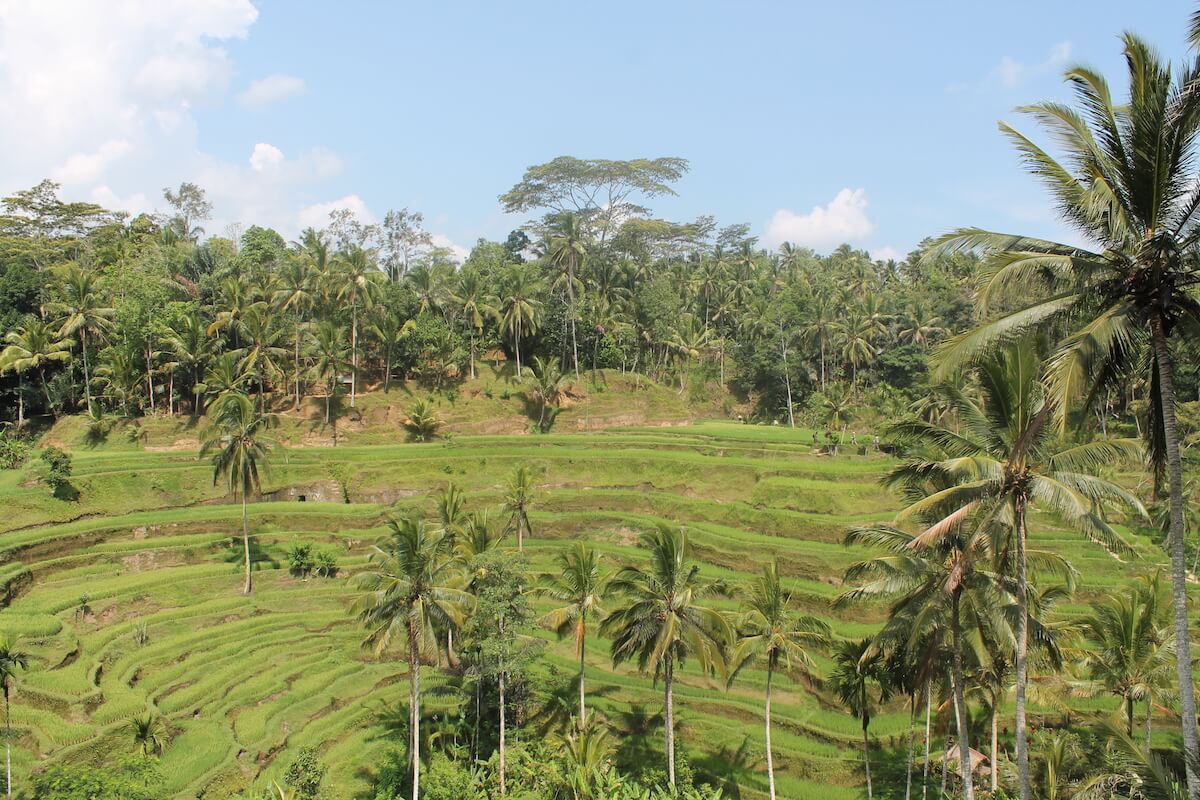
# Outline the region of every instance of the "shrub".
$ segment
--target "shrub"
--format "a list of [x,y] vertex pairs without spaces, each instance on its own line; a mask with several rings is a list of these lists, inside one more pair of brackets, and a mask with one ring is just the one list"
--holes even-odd
[[407,411],[407,416],[403,424],[410,434],[410,438],[419,441],[430,441],[437,435],[437,431],[445,424],[437,413],[433,402],[428,399],[417,399]]
[[63,495],[70,486],[70,480],[72,473],[72,466],[70,454],[55,446],[50,446],[42,451],[41,460],[47,465],[47,473],[44,479],[45,483],[49,486],[56,497]]
[[306,577],[314,568],[315,562],[312,544],[301,542],[293,545],[287,553],[290,574],[300,577]]
[[317,798],[327,768],[320,759],[318,749],[311,747],[302,747],[284,772],[284,784],[295,792],[298,798],[308,799]]
[[38,800],[155,800],[163,795],[159,790],[161,779],[151,760],[145,758],[123,759],[117,763],[97,767],[84,764],[65,763],[54,766],[34,779],[34,797]]
[[6,433],[0,433],[0,469],[16,469],[27,461],[30,447],[27,443]]
[[336,577],[339,568],[337,554],[332,548],[321,548],[315,552],[314,563],[314,569],[317,574],[322,577],[331,578]]

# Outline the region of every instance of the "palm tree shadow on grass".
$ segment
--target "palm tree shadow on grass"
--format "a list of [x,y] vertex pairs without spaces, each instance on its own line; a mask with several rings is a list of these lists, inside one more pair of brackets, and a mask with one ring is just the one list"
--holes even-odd
[[521,395],[522,412],[530,421],[532,428],[539,433],[550,433],[562,409],[556,406],[547,406],[543,414],[543,408],[541,402],[529,393]]
[[717,752],[692,759],[691,763],[695,771],[697,783],[707,783],[721,790],[723,798],[730,800],[742,800],[740,781],[760,771],[761,758],[750,753],[751,742],[749,736],[744,736],[739,746],[735,750],[724,744]]
[[[281,568],[281,562],[266,552],[253,535],[249,542],[251,570],[276,569]],[[239,536],[234,535],[227,540],[222,540],[218,545],[222,552],[222,558],[225,562],[241,564],[244,560],[243,546]]]
[[346,396],[338,394],[328,398],[328,422],[326,422],[326,398],[321,398],[317,404],[314,415],[310,418],[307,432],[311,435],[323,434],[336,442],[340,434],[338,430],[339,422],[346,416],[349,405]]

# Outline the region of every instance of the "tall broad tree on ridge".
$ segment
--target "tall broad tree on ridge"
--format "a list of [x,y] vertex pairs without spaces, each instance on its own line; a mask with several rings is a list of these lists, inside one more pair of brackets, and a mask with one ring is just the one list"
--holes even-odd
[[1000,130],[1013,141],[1029,171],[1045,184],[1063,217],[1091,246],[1084,247],[967,227],[944,236],[931,251],[982,250],[984,283],[977,298],[985,311],[994,300],[1006,300],[1006,314],[948,342],[939,355],[943,374],[1033,327],[1054,323],[1074,329],[1051,358],[1050,385],[1061,424],[1082,398],[1086,406],[1143,369],[1151,393],[1150,424],[1145,427],[1150,462],[1157,475],[1166,472],[1171,512],[1169,539],[1177,668],[1189,797],[1200,800],[1200,777],[1192,767],[1200,761],[1188,611],[1183,482],[1172,344],[1181,331],[1200,324],[1200,303],[1196,296],[1200,267],[1195,251],[1200,242],[1200,190],[1196,185],[1197,134],[1200,130],[1200,60],[1188,61],[1176,76],[1147,43],[1131,33],[1123,36],[1129,98],[1118,101],[1104,77],[1087,67],[1072,67],[1065,74],[1075,93],[1077,108],[1050,101],[1022,108],[1046,129],[1063,155],[1059,159],[1004,122]]

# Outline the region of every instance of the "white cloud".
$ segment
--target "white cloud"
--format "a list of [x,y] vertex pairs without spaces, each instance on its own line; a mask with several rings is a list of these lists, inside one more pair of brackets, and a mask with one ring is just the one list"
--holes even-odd
[[306,85],[303,79],[296,76],[284,74],[274,74],[263,78],[252,81],[237,97],[238,103],[245,107],[258,110],[262,109],[274,103],[304,93]]
[[446,235],[438,233],[431,234],[431,240],[434,246],[440,248],[444,248],[451,251],[455,259],[462,263],[470,255],[470,249],[457,244]]
[[1034,64],[1026,64],[1007,55],[1003,56],[1000,62],[992,71],[992,75],[1005,89],[1015,89],[1031,78],[1062,68],[1071,56],[1072,46],[1068,40],[1053,45],[1045,60]]
[[904,258],[903,254],[889,244],[880,248],[871,250],[870,254],[872,261],[887,261],[892,260],[899,261]]
[[254,171],[260,172],[276,167],[286,159],[280,149],[268,143],[256,143],[249,159],[249,163]]
[[378,220],[358,194],[352,194],[328,202],[312,204],[301,208],[296,216],[296,222],[300,228],[312,227],[319,230],[328,226],[330,219],[330,213],[336,210],[350,210],[358,220],[365,224],[375,224]]
[[864,189],[843,188],[826,206],[815,206],[807,213],[798,213],[788,209],[778,209],[764,228],[764,243],[773,248],[786,241],[820,250],[867,238],[875,230],[875,225],[868,216],[866,211],[868,204]]
[[109,164],[133,150],[132,143],[125,139],[115,139],[104,143],[94,152],[73,154],[51,172],[52,176],[56,181],[67,183],[84,183],[96,180],[104,171]]

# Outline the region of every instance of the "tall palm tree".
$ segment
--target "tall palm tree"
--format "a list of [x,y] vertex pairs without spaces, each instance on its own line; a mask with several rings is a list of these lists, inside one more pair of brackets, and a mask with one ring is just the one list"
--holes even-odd
[[605,613],[602,605],[608,590],[608,577],[601,567],[601,556],[586,543],[577,542],[574,547],[558,554],[556,558],[557,571],[543,575],[538,591],[542,595],[565,604],[547,613],[542,619],[562,638],[570,633],[574,638],[579,664],[578,688],[579,694],[579,714],[577,722],[580,731],[584,730],[587,721],[585,692],[586,642],[589,618],[602,617]]
[[105,305],[98,276],[93,272],[72,264],[64,268],[56,277],[54,300],[47,305],[47,311],[55,316],[59,324],[58,336],[64,339],[76,336],[81,348],[85,383],[85,394],[89,415],[93,414],[88,351],[89,335],[101,342],[114,328],[113,317],[116,309]]
[[[1137,587],[1131,592],[1112,595],[1096,603],[1080,623],[1080,631],[1085,641],[1083,660],[1093,678],[1107,690],[1121,699],[1126,721],[1126,733],[1132,737],[1133,731],[1135,702],[1150,699],[1163,684],[1169,670],[1172,639],[1170,631],[1161,626],[1157,577]],[[1153,714],[1150,706],[1147,713]]]
[[252,588],[250,541],[248,525],[248,495],[261,492],[261,475],[269,466],[269,454],[274,444],[264,433],[275,424],[274,416],[257,413],[252,401],[245,394],[228,394],[210,409],[210,422],[202,437],[201,457],[212,457],[214,486],[223,477],[233,497],[241,499],[245,573],[244,594],[251,594]]
[[1073,67],[1065,73],[1076,95],[1077,107],[1050,101],[1023,108],[1052,135],[1064,158],[1058,159],[1003,122],[1000,129],[1013,141],[1029,170],[1047,186],[1063,218],[1091,245],[1085,247],[967,228],[946,235],[933,250],[983,250],[985,283],[978,296],[984,310],[993,300],[1004,299],[1011,311],[949,342],[941,356],[941,370],[948,370],[1036,325],[1064,322],[1075,326],[1052,360],[1051,380],[1061,419],[1065,421],[1075,399],[1103,397],[1105,389],[1128,382],[1130,374],[1143,369],[1150,380],[1152,424],[1146,426],[1151,465],[1167,475],[1171,510],[1169,543],[1177,667],[1189,797],[1200,800],[1200,777],[1191,765],[1200,763],[1200,751],[1188,621],[1183,479],[1171,343],[1179,331],[1200,321],[1200,303],[1193,292],[1200,281],[1200,264],[1193,252],[1200,236],[1194,166],[1200,120],[1200,63],[1188,63],[1173,80],[1171,69],[1148,44],[1130,33],[1122,37],[1130,89],[1128,100],[1115,98],[1105,78],[1087,67]]
[[[863,736],[863,756],[868,800],[873,797],[870,755],[869,725],[876,706],[886,700],[886,683],[884,673],[884,661],[870,639],[842,642],[834,656],[835,667],[830,677],[832,691],[860,722]],[[871,689],[872,682],[877,687],[873,697]]]
[[517,378],[521,378],[521,357],[520,344],[523,337],[536,332],[538,327],[541,305],[537,295],[541,288],[541,283],[530,264],[523,263],[512,265],[504,276],[500,304],[500,325],[501,333],[509,337],[513,344],[516,356]]
[[578,348],[576,328],[576,294],[584,289],[578,275],[587,256],[583,219],[579,214],[567,211],[558,215],[551,226],[545,255],[560,274],[554,282],[554,287],[562,289],[567,299],[567,316],[570,324],[575,378],[579,380]]
[[[32,370],[38,374],[48,410],[51,414],[55,413],[45,376],[45,369],[49,364],[69,360],[74,341],[60,337],[56,328],[32,317],[4,336],[7,345],[0,353],[0,373],[12,371],[19,377]],[[23,423],[23,401],[20,418]]]
[[519,552],[523,550],[523,539],[525,535],[532,535],[532,530],[528,515],[528,511],[536,499],[535,488],[535,474],[527,465],[519,465],[510,477],[505,487],[503,507],[510,517],[508,526],[516,532]]
[[1039,347],[1033,338],[1024,338],[1013,343],[972,368],[983,398],[978,402],[956,386],[946,384],[936,390],[947,397],[955,413],[959,431],[922,421],[902,422],[892,428],[891,435],[924,449],[893,472],[890,481],[898,486],[925,486],[933,473],[950,483],[914,503],[905,513],[915,515],[936,507],[946,507],[948,524],[976,511],[1010,522],[1015,549],[1017,612],[1015,666],[1016,690],[1016,742],[1019,779],[1024,793],[1029,791],[1028,746],[1025,719],[1028,638],[1027,519],[1030,507],[1040,510],[1114,552],[1127,548],[1099,511],[1115,504],[1145,516],[1143,505],[1128,491],[1092,473],[1101,468],[1140,457],[1140,447],[1132,440],[1100,440],[1064,447],[1049,421],[1056,407],[1043,386]]
[[546,413],[549,406],[558,404],[563,392],[563,376],[557,359],[552,357],[544,359],[540,356],[534,356],[532,375],[530,385],[533,393],[539,402],[540,412],[538,423],[538,428],[541,433],[547,433]]
[[3,690],[5,705],[5,739],[6,761],[6,776],[7,798],[12,799],[11,742],[12,734],[11,727],[10,698],[12,686],[18,670],[28,669],[28,657],[26,653],[18,649],[11,639],[0,640],[0,686]]
[[372,311],[367,332],[382,346],[384,353],[384,389],[385,393],[389,390],[392,377],[393,360],[396,349],[416,328],[416,322],[411,319],[405,319],[393,309],[384,304],[378,304]]
[[207,337],[204,324],[198,312],[193,310],[178,320],[175,326],[169,328],[162,342],[163,349],[170,355],[173,372],[182,371],[187,376],[189,392],[193,398],[192,409],[193,416],[199,414],[202,392],[198,390],[205,367],[212,355],[212,343]]
[[783,587],[777,560],[763,567],[762,574],[751,584],[751,594],[745,605],[745,610],[736,625],[738,641],[730,659],[729,683],[748,665],[765,659],[767,672],[764,707],[764,732],[770,799],[775,800],[776,794],[771,733],[772,682],[775,672],[781,668],[790,673],[814,678],[818,670],[809,649],[827,645],[831,631],[827,624],[815,617],[793,612],[791,594]]
[[337,294],[338,298],[349,304],[351,313],[350,341],[351,359],[351,406],[355,406],[357,391],[357,379],[359,363],[359,323],[362,312],[371,306],[378,294],[377,276],[382,275],[373,261],[374,253],[359,246],[353,246],[347,252],[340,254],[340,284]]
[[470,346],[469,359],[471,380],[476,377],[475,366],[477,340],[482,334],[485,325],[488,320],[496,320],[500,318],[499,312],[493,303],[494,299],[488,294],[482,277],[477,270],[463,269],[459,275],[457,286],[450,296],[456,311],[465,322],[470,331]]
[[409,671],[409,756],[412,773],[412,800],[418,800],[420,780],[420,665],[423,658],[437,661],[439,638],[435,631],[459,628],[471,597],[458,588],[445,534],[434,529],[417,517],[388,521],[389,537],[373,549],[368,569],[356,577],[357,585],[366,591],[353,605],[358,618],[369,630],[363,645],[371,646],[377,655],[384,652],[402,635],[407,648]]
[[312,364],[311,368],[312,374],[325,384],[325,423],[329,425],[330,419],[331,403],[341,384],[341,376],[344,372],[352,370],[350,348],[346,341],[346,332],[344,328],[329,320],[321,320],[312,331],[308,349]]
[[713,671],[722,663],[732,630],[723,614],[701,603],[717,589],[718,585],[701,579],[699,566],[690,561],[688,537],[683,530],[661,523],[655,529],[642,535],[641,546],[649,552],[649,567],[626,566],[619,571],[610,584],[610,592],[625,599],[625,603],[610,613],[602,623],[600,630],[611,637],[613,666],[634,658],[643,672],[652,666],[655,679],[662,678],[664,685],[664,726],[668,779],[671,787],[675,787],[674,687],[675,667],[688,656],[694,656],[705,671]]
[[239,370],[257,382],[260,410],[265,412],[265,395],[268,381],[285,374],[284,363],[287,353],[286,348],[280,345],[281,335],[270,307],[264,304],[251,309],[244,315],[242,324],[243,346],[236,352],[240,355]]
[[[315,286],[317,279],[315,261],[303,252],[287,259],[279,273],[279,288],[274,292],[273,301],[277,310],[293,315],[293,374],[295,381],[294,409],[299,410],[301,402],[301,384],[303,373],[301,363],[304,326],[316,300]],[[319,248],[322,244],[318,241],[313,244]],[[305,233],[312,233],[311,228]]]

